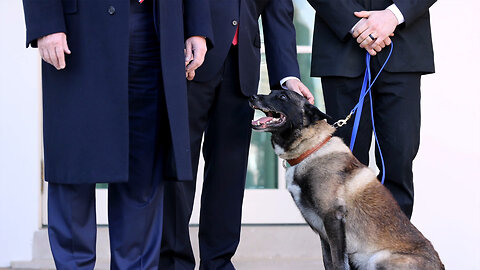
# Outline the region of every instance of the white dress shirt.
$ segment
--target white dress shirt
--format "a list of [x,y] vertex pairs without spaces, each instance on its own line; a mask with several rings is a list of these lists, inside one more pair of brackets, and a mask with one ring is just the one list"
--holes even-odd
[[[394,14],[398,21],[398,25],[399,25],[405,21],[403,15],[399,9],[396,5],[397,4],[393,4],[386,8],[386,9],[390,10]],[[359,19],[359,22],[358,22],[354,25],[350,31],[351,34],[352,32],[353,34],[354,30],[360,21]]]

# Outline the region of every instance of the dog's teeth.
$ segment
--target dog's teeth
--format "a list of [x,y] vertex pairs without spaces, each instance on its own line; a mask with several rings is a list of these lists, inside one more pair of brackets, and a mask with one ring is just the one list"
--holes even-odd
[[268,124],[281,122],[281,119],[279,118],[274,118],[265,123]]

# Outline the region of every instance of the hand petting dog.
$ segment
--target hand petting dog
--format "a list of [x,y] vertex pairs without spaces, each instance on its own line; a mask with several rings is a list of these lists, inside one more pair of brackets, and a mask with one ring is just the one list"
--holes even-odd
[[291,90],[300,94],[306,98],[309,102],[310,104],[314,104],[314,97],[310,91],[299,79],[295,78],[294,78],[286,81],[284,85],[289,90]]

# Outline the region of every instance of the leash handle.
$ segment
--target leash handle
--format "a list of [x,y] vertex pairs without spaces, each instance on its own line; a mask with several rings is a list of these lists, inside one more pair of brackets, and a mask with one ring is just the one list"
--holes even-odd
[[[387,58],[375,77],[373,81],[370,83],[368,88],[362,96],[361,94],[360,100],[362,100],[363,101],[366,95],[370,92],[371,88],[376,81],[388,62],[392,54],[394,46],[392,40],[390,47],[390,51],[388,56],[387,57]],[[365,54],[367,54],[366,61],[367,69],[370,74],[370,58],[368,53]],[[357,103],[355,107],[352,109],[351,113],[355,113],[356,109],[357,110],[360,103]],[[363,102],[362,105],[363,107]]]
[[390,58],[393,51],[393,43],[392,41],[389,54],[387,58],[375,77],[373,81],[371,81],[371,75],[370,64],[371,56],[367,51],[365,60],[366,62],[366,69],[361,91],[359,101],[346,118],[339,120],[332,125],[336,128],[342,127],[347,124],[352,115],[355,114],[354,126],[353,126],[351,139],[350,142],[350,150],[353,151],[357,134],[358,129],[365,96],[368,94],[370,99],[370,109],[372,122],[372,126],[375,139],[379,152],[381,160],[382,166],[382,176],[381,183],[384,184],[385,178],[385,165],[382,152],[380,146],[376,132],[374,119],[373,112],[373,100],[371,94],[371,89],[373,85],[381,73],[388,62]]
[[[357,115],[361,115],[361,112],[365,95],[367,94],[373,84],[374,83],[370,83],[370,60],[371,56],[367,51],[366,56],[366,69],[364,79],[361,90],[359,101],[353,109],[352,109],[347,117],[339,120],[333,124],[333,127],[338,128],[343,126],[347,124],[348,121],[354,113],[358,110],[360,110],[360,113]],[[387,63],[389,58],[392,51],[393,47],[392,47],[389,55],[386,61]],[[350,149],[353,150],[352,141],[351,139]],[[368,88],[366,91],[367,85],[368,84]],[[357,119],[357,116],[354,118]],[[355,138],[352,140],[355,141]],[[379,74],[377,74],[377,78],[378,76]]]

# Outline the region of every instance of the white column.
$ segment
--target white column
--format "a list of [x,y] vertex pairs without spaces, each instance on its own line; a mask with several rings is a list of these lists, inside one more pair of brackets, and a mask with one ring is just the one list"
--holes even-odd
[[30,260],[32,255],[32,244],[34,232],[40,228],[40,186],[41,182],[40,161],[40,118],[40,70],[38,54],[36,50],[25,48],[25,28],[22,1],[0,1],[0,145],[0,267],[9,266],[11,261],[19,261]]

